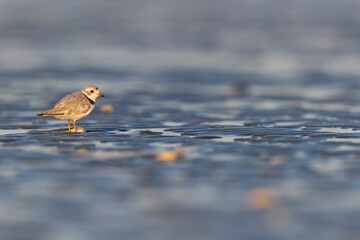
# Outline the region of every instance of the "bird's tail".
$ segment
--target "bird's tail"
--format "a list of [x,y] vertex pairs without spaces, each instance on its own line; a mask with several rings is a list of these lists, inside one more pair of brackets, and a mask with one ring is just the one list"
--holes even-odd
[[45,112],[37,114],[35,114],[39,117],[44,116],[53,116],[64,115],[64,113],[48,113],[46,110]]

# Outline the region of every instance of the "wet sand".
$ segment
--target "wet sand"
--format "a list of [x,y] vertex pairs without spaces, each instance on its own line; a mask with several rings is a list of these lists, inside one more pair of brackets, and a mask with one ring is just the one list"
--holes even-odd
[[[0,43],[0,238],[7,240],[31,240],[194,239],[198,240],[237,239],[357,239],[359,235],[360,159],[360,83],[357,0],[320,0],[311,4],[300,1],[271,0],[251,1],[144,1],[121,1],[109,0],[100,4],[94,0],[59,5],[46,1],[37,0],[26,3],[1,2]],[[78,121],[77,126],[87,130],[82,133],[67,133],[66,122],[49,117],[39,118],[35,114],[49,107],[62,97],[89,84],[95,84],[106,97],[97,100],[95,110],[87,117]]]

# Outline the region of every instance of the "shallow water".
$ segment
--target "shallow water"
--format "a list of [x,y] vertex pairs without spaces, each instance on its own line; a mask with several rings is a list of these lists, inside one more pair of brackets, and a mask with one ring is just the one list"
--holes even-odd
[[[356,239],[359,235],[360,198],[360,99],[358,27],[359,19],[355,13],[359,6],[356,0],[310,2],[277,0],[255,1],[204,1],[122,1],[80,1],[69,10],[68,6],[37,0],[30,3],[0,2],[0,35],[3,39],[0,44],[0,168],[0,239],[21,240],[170,239]],[[87,117],[78,121],[76,126],[86,128],[86,133],[70,133],[62,131],[67,127],[66,122],[48,117],[38,118],[36,114],[49,107],[63,96],[88,84],[96,84],[106,97],[98,100],[94,111]],[[102,105],[112,105],[114,112],[101,112]]]
[[[300,238],[304,229],[314,237],[323,238],[328,236],[324,231],[334,234],[355,236],[360,232],[353,220],[359,210],[358,198],[360,194],[358,173],[360,152],[359,115],[353,86],[358,80],[345,82],[340,89],[331,83],[321,82],[323,96],[314,98],[302,90],[295,96],[289,93],[295,88],[305,88],[290,82],[263,79],[239,82],[244,90],[238,93],[239,80],[204,83],[198,82],[195,76],[192,80],[165,78],[159,73],[150,86],[146,76],[139,74],[120,78],[116,81],[104,79],[98,85],[107,98],[98,99],[96,108],[90,116],[79,121],[77,125],[86,128],[87,133],[70,133],[58,131],[66,127],[66,121],[34,117],[36,113],[65,94],[57,79],[46,79],[55,87],[47,91],[48,85],[40,85],[44,80],[35,78],[29,81],[40,87],[31,90],[33,96],[21,95],[1,110],[0,152],[2,156],[0,176],[2,192],[0,199],[1,233],[11,239],[62,239],[110,239],[117,235],[135,238],[215,239],[239,236],[263,239]],[[156,156],[165,151],[179,151],[183,154],[160,162]],[[74,85],[65,78],[60,83],[76,89],[85,83],[79,78]],[[5,92],[27,83],[20,79],[11,82]],[[111,104],[114,108],[114,113],[100,112],[100,105]],[[261,192],[259,197],[250,197],[257,189]],[[264,203],[256,203],[257,199],[264,199]],[[188,79],[192,74],[184,72]]]

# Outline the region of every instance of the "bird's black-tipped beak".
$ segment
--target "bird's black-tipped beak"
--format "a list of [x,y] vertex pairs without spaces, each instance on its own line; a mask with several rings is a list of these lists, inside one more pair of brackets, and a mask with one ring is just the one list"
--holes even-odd
[[104,95],[99,92],[97,95],[101,97],[104,97]]

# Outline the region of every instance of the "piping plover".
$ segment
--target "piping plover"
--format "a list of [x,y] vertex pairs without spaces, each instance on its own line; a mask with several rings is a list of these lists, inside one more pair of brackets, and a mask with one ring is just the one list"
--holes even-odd
[[59,101],[52,107],[37,115],[40,116],[52,116],[58,119],[68,120],[68,124],[69,132],[71,131],[70,120],[73,120],[73,124],[75,132],[77,132],[76,121],[90,114],[94,108],[95,102],[97,97],[104,97],[104,95],[99,92],[98,87],[93,85],[89,85],[84,87],[81,91],[79,91],[69,94],[64,97]]

